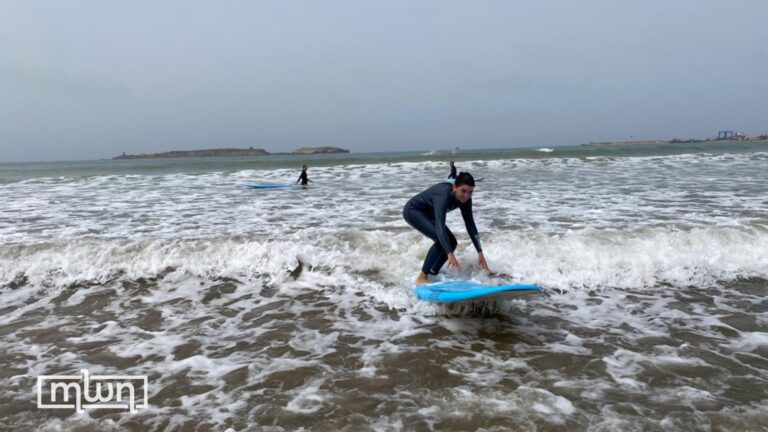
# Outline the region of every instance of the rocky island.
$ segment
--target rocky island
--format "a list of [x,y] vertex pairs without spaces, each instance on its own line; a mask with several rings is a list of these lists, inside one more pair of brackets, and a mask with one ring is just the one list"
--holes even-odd
[[[153,153],[143,153],[135,155],[124,154],[111,158],[115,160],[130,159],[171,158],[210,157],[228,157],[251,156],[267,156],[272,154],[263,149],[251,147],[247,149],[237,149],[233,148],[223,149],[213,149],[182,151],[176,151]],[[351,153],[348,150],[336,147],[303,147],[290,153],[273,153],[276,154],[295,154],[299,155],[320,154],[345,153]]]
[[291,154],[321,154],[344,153],[350,153],[350,151],[348,150],[336,147],[331,147],[325,146],[327,147],[303,147],[296,150]]

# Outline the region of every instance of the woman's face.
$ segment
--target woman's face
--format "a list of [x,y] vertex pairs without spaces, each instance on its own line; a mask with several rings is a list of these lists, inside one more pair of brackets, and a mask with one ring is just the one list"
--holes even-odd
[[463,204],[467,202],[471,197],[475,186],[464,185],[458,186],[453,185],[453,192],[455,197],[459,202]]

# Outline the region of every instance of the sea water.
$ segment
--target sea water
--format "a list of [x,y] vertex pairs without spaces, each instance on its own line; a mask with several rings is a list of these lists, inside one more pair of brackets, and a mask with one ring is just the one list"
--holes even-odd
[[[0,165],[0,429],[57,431],[244,430],[414,430],[613,431],[766,430],[768,413],[768,142],[732,142],[699,144],[565,147],[474,151],[73,162]],[[448,175],[448,160],[485,181],[477,183],[473,198],[474,214],[491,274],[482,272],[458,211],[448,214],[447,225],[457,235],[462,272],[445,269],[440,276],[492,283],[538,283],[544,294],[528,298],[445,306],[418,301],[410,290],[431,242],[402,221],[401,211],[407,199]],[[139,411],[38,409],[35,379],[42,375],[71,375],[85,369],[92,374],[147,375],[150,406]],[[243,183],[295,183],[303,163],[309,164],[310,187],[270,190],[246,189]]]

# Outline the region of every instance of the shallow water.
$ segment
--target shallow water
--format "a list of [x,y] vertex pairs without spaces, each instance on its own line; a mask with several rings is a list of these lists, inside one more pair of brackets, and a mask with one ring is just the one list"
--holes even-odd
[[[458,239],[463,272],[444,271],[442,276],[498,283],[539,282],[545,293],[532,298],[442,306],[417,301],[409,289],[430,243],[403,222],[400,214],[406,199],[444,176],[446,163],[429,157],[394,156],[367,161],[310,163],[311,187],[268,191],[239,188],[244,182],[290,182],[299,172],[289,167],[164,169],[163,173],[72,175],[28,178],[0,185],[0,384],[0,429],[17,430],[518,430],[522,431],[697,430],[764,430],[768,420],[768,196],[767,153],[743,148],[738,151],[645,154],[558,156],[558,148],[532,158],[509,153],[468,155],[456,165],[486,180],[477,185],[474,200],[475,216],[492,275],[482,273],[457,211],[448,215],[448,223]],[[101,374],[148,375],[150,407],[133,414],[114,410],[39,410],[35,404],[37,375],[76,374],[82,369]]]

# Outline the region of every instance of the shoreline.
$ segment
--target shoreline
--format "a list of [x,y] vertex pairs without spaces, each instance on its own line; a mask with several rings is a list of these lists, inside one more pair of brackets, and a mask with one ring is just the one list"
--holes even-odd
[[731,142],[756,141],[763,141],[768,140],[768,135],[761,135],[757,136],[752,136],[729,139],[718,139],[714,138],[700,139],[682,139],[660,140],[643,140],[621,141],[589,142],[580,144],[580,146],[605,146],[628,145],[642,145],[665,144],[677,144],[708,143]]

